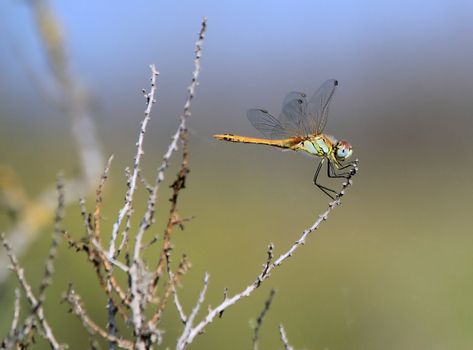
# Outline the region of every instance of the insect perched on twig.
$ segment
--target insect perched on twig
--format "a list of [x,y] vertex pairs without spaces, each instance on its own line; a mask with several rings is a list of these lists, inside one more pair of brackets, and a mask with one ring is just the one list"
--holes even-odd
[[338,84],[338,80],[330,79],[323,84],[308,101],[305,94],[301,92],[290,92],[284,100],[282,110],[278,119],[271,115],[268,111],[261,109],[249,109],[247,116],[252,125],[267,138],[257,138],[228,134],[218,134],[213,136],[217,139],[231,142],[259,144],[300,151],[304,151],[312,155],[322,158],[316,170],[313,181],[315,185],[331,198],[334,199],[338,192],[320,184],[317,180],[322,167],[327,160],[327,175],[331,178],[348,178],[355,170],[358,161],[356,160],[343,165],[343,162],[351,156],[352,148],[349,142],[344,140],[339,141],[332,136],[323,133],[327,122],[329,105]]

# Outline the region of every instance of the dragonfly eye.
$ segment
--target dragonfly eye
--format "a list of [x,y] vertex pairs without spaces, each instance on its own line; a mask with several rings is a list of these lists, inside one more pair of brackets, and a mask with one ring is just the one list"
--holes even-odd
[[336,155],[337,160],[342,161],[350,157],[352,153],[352,148],[350,144],[346,141],[339,141],[336,146],[336,152],[335,157]]

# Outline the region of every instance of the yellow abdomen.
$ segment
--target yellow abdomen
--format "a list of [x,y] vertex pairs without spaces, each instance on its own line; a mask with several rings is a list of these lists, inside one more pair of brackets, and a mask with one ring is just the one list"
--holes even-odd
[[304,137],[295,137],[284,139],[277,139],[275,140],[269,139],[248,137],[231,134],[218,134],[213,136],[215,139],[226,141],[240,143],[259,144],[282,148],[290,149],[296,151],[303,151],[316,156],[321,157],[330,156],[333,149],[333,140],[329,137],[323,134]]
[[298,138],[278,139],[274,140],[269,139],[257,138],[236,135],[230,134],[217,134],[212,136],[217,139],[231,142],[242,143],[259,144],[272,146],[282,148],[288,148],[293,149],[297,144],[302,140]]

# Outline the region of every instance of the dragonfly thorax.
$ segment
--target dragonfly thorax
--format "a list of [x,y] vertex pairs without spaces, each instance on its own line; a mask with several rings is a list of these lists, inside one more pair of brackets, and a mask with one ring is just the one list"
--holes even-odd
[[342,140],[339,141],[332,136],[321,134],[320,135],[314,136],[309,137],[299,142],[295,148],[297,150],[301,150],[313,155],[320,157],[327,157],[331,159],[334,163],[338,165],[345,160],[351,156],[352,152],[352,148],[349,142]]
[[322,157],[328,156],[331,152],[333,148],[333,144],[329,137],[322,134],[317,136],[308,138],[304,140],[299,143],[297,148],[315,156]]

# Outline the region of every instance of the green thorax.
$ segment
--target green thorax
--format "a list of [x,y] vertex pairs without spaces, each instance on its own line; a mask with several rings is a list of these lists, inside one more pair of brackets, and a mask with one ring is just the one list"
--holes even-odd
[[296,145],[295,149],[304,151],[312,155],[320,157],[327,157],[331,155],[336,140],[324,134],[319,134],[321,135],[307,137],[307,138],[301,141]]

